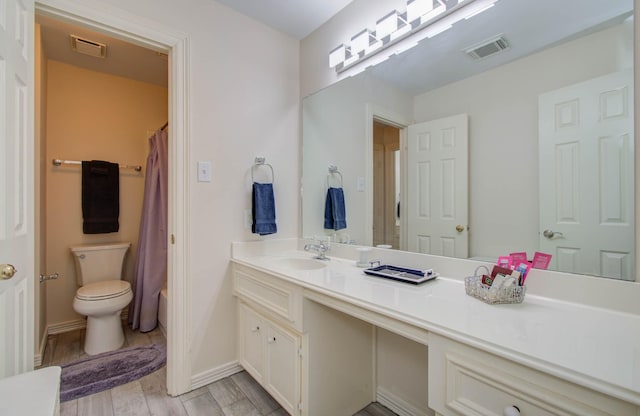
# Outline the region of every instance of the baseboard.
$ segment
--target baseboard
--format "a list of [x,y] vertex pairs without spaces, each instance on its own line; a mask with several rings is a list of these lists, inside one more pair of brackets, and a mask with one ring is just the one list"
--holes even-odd
[[68,321],[47,326],[47,336],[57,334],[68,332],[79,329],[82,329],[86,327],[86,319],[78,319],[76,320]]
[[40,343],[38,352],[34,355],[34,368],[42,365],[42,363],[44,356],[48,340],[48,327],[45,327],[43,333],[41,337],[41,341]]
[[430,409],[424,409],[416,407],[395,395],[382,387],[378,387],[376,393],[376,400],[381,404],[400,416],[432,416],[436,414]]
[[243,369],[237,361],[234,361],[206,371],[192,376],[191,379],[191,391],[201,387],[242,371]]

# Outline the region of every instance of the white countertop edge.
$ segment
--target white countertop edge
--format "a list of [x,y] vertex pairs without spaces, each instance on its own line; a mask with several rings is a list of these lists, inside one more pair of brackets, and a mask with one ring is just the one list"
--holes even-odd
[[[640,282],[631,282],[599,277],[544,270],[532,269],[527,284],[527,296],[535,295],[555,301],[588,306],[611,312],[615,311],[640,316]],[[368,259],[378,259],[387,264],[397,264],[420,269],[427,265],[444,276],[462,280],[466,276],[471,275],[478,266],[483,265],[491,267],[490,263],[469,259],[461,259],[373,247],[369,247],[371,251]],[[305,243],[314,242],[309,239],[302,239],[296,237],[239,242],[231,242],[231,258],[250,258],[258,256],[279,256],[283,253],[297,252],[299,254],[311,256],[315,253],[304,253],[303,248]],[[332,243],[327,257],[347,261],[355,261],[359,255],[357,249],[364,246]],[[605,291],[608,296],[601,296]]]
[[[413,326],[451,339],[542,372],[560,378],[636,405],[640,405],[640,393],[625,387],[604,381],[571,369],[527,355],[512,350],[429,322],[411,317],[355,298],[343,295],[319,286],[311,285],[292,276],[269,268],[263,267],[252,262],[250,258],[232,258],[231,261],[278,277],[283,280],[311,291],[317,292],[335,299],[385,316],[408,324]],[[555,302],[571,306],[572,302],[560,301],[531,295],[527,297],[535,297],[546,302]],[[606,311],[615,314],[625,314],[624,312],[614,311]],[[575,305],[581,307],[590,307],[583,305]]]

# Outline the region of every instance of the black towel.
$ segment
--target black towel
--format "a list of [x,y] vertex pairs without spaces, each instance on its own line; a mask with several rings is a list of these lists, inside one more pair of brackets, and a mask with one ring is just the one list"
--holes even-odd
[[102,161],[82,161],[82,198],[83,230],[83,234],[94,234],[115,232],[119,231],[119,168],[118,164]]

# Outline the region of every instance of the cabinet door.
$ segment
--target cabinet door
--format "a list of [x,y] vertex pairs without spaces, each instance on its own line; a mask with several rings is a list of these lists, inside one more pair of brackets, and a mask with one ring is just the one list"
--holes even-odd
[[265,321],[257,314],[245,304],[239,302],[239,360],[242,365],[259,383],[263,383],[264,365],[265,358],[264,351],[264,337],[267,332]]
[[266,342],[266,389],[271,392],[278,401],[290,414],[294,415],[299,413],[297,408],[300,398],[300,357],[299,353],[300,343],[300,337],[274,324],[270,324],[268,328]]

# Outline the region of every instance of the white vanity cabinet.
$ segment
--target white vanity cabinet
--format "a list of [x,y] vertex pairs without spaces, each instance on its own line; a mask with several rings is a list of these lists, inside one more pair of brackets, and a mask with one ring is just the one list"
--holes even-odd
[[560,415],[599,416],[640,416],[640,409],[636,406],[592,390],[549,375],[432,333],[429,337],[429,407],[442,416],[478,415],[489,416],[502,416],[505,408],[516,405],[522,416],[556,416]]
[[301,336],[279,325],[273,321],[261,315],[245,303],[239,301],[239,360],[242,366],[292,415],[298,414],[298,407],[300,400],[300,360]]
[[[506,407],[517,406],[522,416],[574,415],[579,416],[640,416],[640,398],[637,378],[640,318],[630,314],[623,314],[530,296],[525,304],[510,309],[510,315],[497,307],[490,307],[466,295],[463,282],[443,277],[428,285],[415,288],[364,277],[361,269],[333,258],[324,268],[288,270],[257,249],[254,257],[235,258],[233,264],[233,289],[238,305],[238,357],[240,364],[293,416],[350,416],[380,397],[395,406],[398,414],[419,414],[410,410],[412,403],[429,404],[423,413],[444,416],[503,416]],[[420,397],[380,396],[377,360],[404,353],[382,347],[376,334],[380,328],[428,347],[426,369],[428,380]],[[524,321],[536,331],[519,332],[517,337],[495,325],[496,319],[510,319],[510,328]],[[595,343],[585,352],[579,340],[586,336]],[[478,331],[478,325],[484,323],[487,331]]]
[[300,415],[301,391],[301,364],[302,336],[300,332],[301,325],[301,289],[267,274],[238,265],[234,266],[234,293],[239,297],[238,306],[238,358],[240,363],[282,406],[291,415]]
[[375,400],[372,364],[374,360],[373,327],[367,323],[308,299],[309,294],[301,286],[293,284],[277,276],[235,263],[233,277],[234,293],[238,300],[238,359],[241,366],[273,396],[289,414],[297,416],[350,416]]

